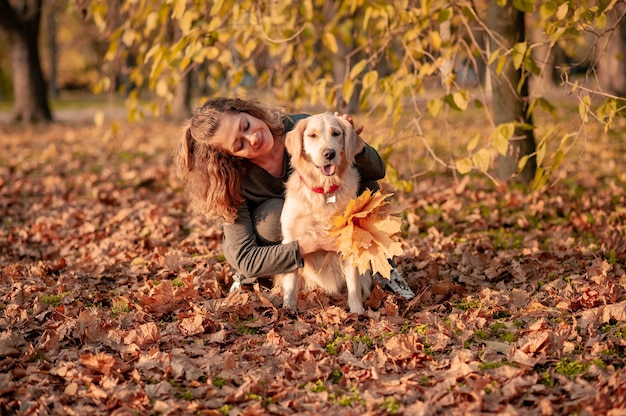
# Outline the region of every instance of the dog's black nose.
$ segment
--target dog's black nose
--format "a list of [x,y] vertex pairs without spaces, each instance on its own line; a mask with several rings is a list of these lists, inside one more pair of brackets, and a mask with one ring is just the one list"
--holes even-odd
[[330,161],[331,160],[335,158],[336,152],[335,150],[331,149],[327,149],[323,151],[322,154],[326,159]]

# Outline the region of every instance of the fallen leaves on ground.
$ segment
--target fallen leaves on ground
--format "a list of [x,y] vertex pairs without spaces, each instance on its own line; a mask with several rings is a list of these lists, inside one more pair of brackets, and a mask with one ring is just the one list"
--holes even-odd
[[151,121],[140,125],[119,125],[117,131],[84,125],[0,129],[3,153],[0,165],[0,331],[0,414],[192,414],[215,415],[288,414],[622,414],[626,406],[626,296],[625,175],[618,167],[626,163],[623,139],[602,142],[571,163],[561,182],[541,192],[527,193],[515,188],[496,187],[479,177],[458,182],[443,172],[421,177],[411,193],[397,196],[406,207],[403,234],[403,253],[396,260],[418,297],[408,302],[376,287],[362,316],[347,313],[346,296],[330,296],[317,290],[299,295],[300,314],[285,314],[268,280],[228,295],[231,273],[221,254],[221,230],[186,213],[182,192],[169,159],[178,132],[176,125]]

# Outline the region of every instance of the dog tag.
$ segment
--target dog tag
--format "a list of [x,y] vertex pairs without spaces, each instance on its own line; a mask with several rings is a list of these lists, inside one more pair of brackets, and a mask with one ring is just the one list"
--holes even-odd
[[327,204],[331,204],[336,202],[336,195],[332,194],[334,195],[331,195],[327,196],[326,201]]

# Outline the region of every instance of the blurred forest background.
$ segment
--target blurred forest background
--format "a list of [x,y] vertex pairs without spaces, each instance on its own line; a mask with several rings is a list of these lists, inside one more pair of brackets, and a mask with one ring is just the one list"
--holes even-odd
[[[626,89],[626,43],[625,6],[623,1],[504,0],[447,2],[437,1],[402,1],[384,2],[357,0],[316,1],[216,1],[199,4],[182,1],[159,2],[140,0],[121,2],[105,0],[80,1],[0,0],[0,109],[12,112],[3,119],[27,123],[52,120],[54,111],[79,100],[81,109],[89,102],[124,103],[131,121],[150,115],[181,120],[206,97],[219,94],[256,97],[294,111],[337,110],[352,113],[363,113],[391,126],[391,134],[402,132],[408,137],[424,137],[422,121],[429,117],[444,123],[452,113],[470,111],[469,117],[484,117],[487,129],[468,133],[472,140],[455,141],[464,148],[445,161],[429,148],[438,164],[462,174],[477,170],[500,180],[515,178],[538,187],[547,182],[589,122],[598,122],[607,132],[622,111]],[[567,128],[543,128],[535,122],[545,112],[553,117],[562,107],[573,108],[577,121]],[[375,143],[402,151],[406,146],[400,143]]]
[[[5,26],[26,25],[24,14],[28,15],[34,12],[33,8],[39,7],[39,19],[37,43],[39,55],[39,61],[45,82],[45,89],[38,92],[49,98],[52,109],[62,109],[73,102],[95,100],[101,102],[111,97],[106,95],[98,97],[93,90],[102,73],[101,69],[109,40],[101,35],[93,24],[83,19],[73,6],[66,2],[44,1],[38,2],[10,2],[5,5],[3,15],[7,18],[12,14],[14,19],[12,23],[6,23],[0,37],[0,104],[3,111],[8,112],[13,108],[15,97],[13,85],[14,79],[11,59],[8,30]],[[26,27],[21,30],[35,30],[31,27]],[[12,13],[6,12],[7,8],[13,8]],[[20,10],[26,10],[19,15]]]

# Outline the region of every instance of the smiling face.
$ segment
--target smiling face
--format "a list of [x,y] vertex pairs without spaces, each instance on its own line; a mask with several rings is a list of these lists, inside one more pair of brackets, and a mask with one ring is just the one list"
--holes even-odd
[[303,132],[303,153],[309,156],[314,164],[324,175],[329,176],[334,175],[341,160],[344,156],[345,142],[346,141],[344,127],[341,123],[338,117],[328,114],[317,115],[310,118]]
[[291,156],[291,165],[311,187],[315,182],[336,183],[341,181],[345,174],[355,164],[355,155],[362,151],[365,145],[362,139],[358,136],[351,123],[342,117],[335,116],[331,113],[315,114],[299,121],[293,130],[287,134],[285,145]]
[[247,113],[226,113],[221,119],[220,124],[215,133],[212,144],[220,148],[231,155],[248,159],[254,161],[265,156],[272,150],[275,141],[273,136],[266,123],[259,119]]

